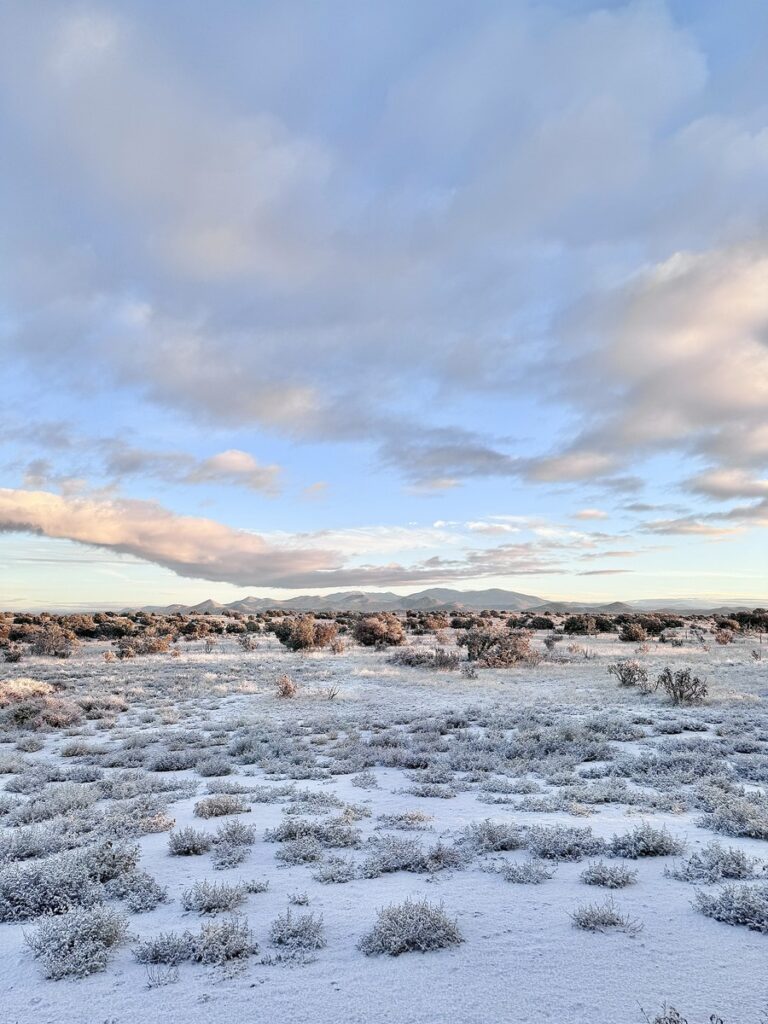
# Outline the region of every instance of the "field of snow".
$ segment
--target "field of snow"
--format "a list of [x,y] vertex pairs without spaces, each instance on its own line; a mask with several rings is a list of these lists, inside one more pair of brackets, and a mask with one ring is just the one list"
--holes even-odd
[[[0,733],[0,909],[10,906],[0,927],[1,1020],[10,1024],[89,1024],[269,1022],[299,1024],[493,1024],[497,1023],[626,1024],[655,1019],[666,1002],[695,1024],[717,1014],[728,1024],[759,1024],[768,1008],[768,913],[763,931],[706,916],[695,899],[750,888],[768,905],[768,873],[747,858],[768,859],[768,657],[756,660],[754,636],[723,647],[652,645],[638,655],[611,636],[599,636],[534,667],[479,670],[477,677],[392,665],[388,653],[352,647],[343,653],[290,654],[269,636],[250,654],[226,642],[207,655],[199,643],[181,645],[181,653],[105,663],[106,644],[86,643],[71,659],[29,658],[20,664],[0,664],[0,689],[31,687],[32,679],[75,720],[62,728],[13,728]],[[12,871],[19,887],[31,886],[30,864],[45,872],[103,842],[141,850],[131,878],[154,908],[136,913],[113,878],[88,899],[126,915],[129,933],[110,952],[104,969],[84,977],[50,980],[24,937],[34,938],[38,922],[15,908]],[[217,963],[142,964],[136,958],[144,940],[232,918],[183,909],[196,882],[232,886],[234,912],[250,929],[251,954]],[[455,922],[463,941],[438,951],[367,956],[358,946],[385,906],[427,898]],[[709,679],[709,697],[700,707],[674,707],[663,694],[620,688],[606,667],[621,657],[638,657],[653,678],[665,667],[689,666]],[[689,881],[671,877],[713,841],[746,854],[746,876]],[[188,826],[213,836],[234,821],[246,827],[240,841],[214,842],[206,852],[182,856],[170,854],[168,841]],[[575,926],[576,909],[608,899],[633,926],[592,932]],[[630,871],[628,886],[611,890],[581,881],[582,871],[596,861]],[[289,909],[300,940],[276,945],[272,923]],[[200,800],[227,793],[234,813],[201,818]],[[507,880],[511,863],[540,869],[539,883]],[[643,836],[678,852],[631,858]],[[276,697],[276,679],[287,672],[299,686],[293,700]],[[135,871],[146,871],[161,889],[135,880]],[[302,947],[302,934],[321,939]]]

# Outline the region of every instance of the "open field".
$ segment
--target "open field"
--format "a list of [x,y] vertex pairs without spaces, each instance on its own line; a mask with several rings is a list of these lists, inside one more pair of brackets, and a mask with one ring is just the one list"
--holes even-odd
[[[716,1013],[728,1024],[760,1024],[768,1002],[768,650],[753,633],[721,646],[686,629],[672,630],[678,643],[627,645],[612,634],[566,638],[548,653],[540,630],[531,639],[539,663],[465,672],[392,663],[392,651],[345,644],[343,651],[290,652],[269,633],[249,652],[226,636],[208,653],[202,639],[178,646],[179,653],[104,661],[111,644],[87,641],[67,659],[34,656],[0,666],[3,730],[0,734],[0,979],[4,1021],[22,1024],[128,1024],[135,1021],[289,1021],[295,1024],[539,1021],[576,1024],[654,1020],[666,1002],[694,1024]],[[664,692],[620,686],[607,667],[622,659],[637,660],[652,681],[666,668],[690,667],[709,687],[704,702],[676,707]],[[410,917],[373,932],[379,910],[406,901]],[[445,947],[388,956],[408,944],[409,926],[414,941]],[[467,656],[450,628],[440,638],[446,652]],[[435,649],[435,636],[408,637],[407,649]],[[286,673],[297,687],[290,699],[278,697],[278,680]],[[425,918],[424,899],[445,917]],[[17,712],[21,706],[43,708],[42,717]]]

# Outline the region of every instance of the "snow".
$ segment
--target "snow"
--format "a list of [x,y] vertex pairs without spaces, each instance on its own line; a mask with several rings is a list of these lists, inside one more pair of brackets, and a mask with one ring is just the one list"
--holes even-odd
[[[240,867],[214,872],[208,856],[170,857],[165,832],[141,837],[141,867],[170,889],[171,902],[130,919],[132,934],[146,938],[168,930],[197,929],[201,918],[181,910],[180,895],[197,880],[270,879],[269,891],[250,895],[244,910],[263,953],[269,953],[269,924],[286,909],[291,893],[307,892],[310,910],[323,916],[328,944],[309,963],[270,965],[253,956],[239,972],[182,964],[175,983],[149,988],[146,968],[136,963],[128,944],[117,951],[105,971],[80,980],[46,981],[22,939],[30,923],[0,925],[1,1019],[12,1024],[93,1024],[162,1021],[166,1024],[223,1024],[236,1021],[306,1024],[423,1024],[551,1021],[555,1024],[631,1024],[671,1003],[693,1023],[717,1013],[729,1024],[757,1024],[768,1005],[768,936],[703,917],[691,904],[695,886],[663,876],[670,858],[647,858],[630,864],[640,872],[637,884],[613,894],[621,909],[644,924],[639,936],[585,933],[573,927],[569,915],[577,905],[607,894],[578,880],[586,863],[560,863],[553,878],[540,885],[514,885],[483,869],[480,857],[464,869],[424,875],[401,872],[327,886],[312,880],[312,866],[281,866],[263,832],[285,820],[282,803],[255,803],[242,820],[256,827],[257,841]],[[32,658],[19,665],[0,665],[0,681],[22,676],[64,683],[72,693],[133,691],[113,729],[98,729],[98,720],[74,731],[98,747],[114,750],[128,734],[157,731],[160,737],[185,729],[262,725],[289,733],[301,722],[318,741],[385,726],[479,709],[485,714],[544,710],[554,722],[570,723],[603,714],[629,721],[635,715],[650,723],[675,717],[703,721],[713,742],[719,723],[744,719],[762,729],[762,749],[750,757],[768,765],[768,661],[751,660],[752,639],[723,648],[653,646],[640,656],[654,675],[665,665],[690,665],[710,678],[710,698],[701,709],[672,709],[662,696],[619,690],[606,671],[608,662],[633,653],[612,637],[603,636],[583,641],[596,655],[528,668],[479,671],[478,678],[392,666],[384,653],[352,649],[343,654],[290,655],[269,638],[251,655],[223,645],[210,655],[186,645],[181,657],[151,656],[120,664],[103,662],[103,644],[88,644],[69,662]],[[479,803],[476,785],[451,799],[419,798],[401,791],[411,784],[401,768],[375,767],[379,789],[358,789],[349,775],[297,781],[298,787],[336,794],[344,803],[365,805],[373,815],[357,823],[365,839],[375,833],[376,815],[419,809],[434,815],[431,832],[394,833],[427,843],[454,839],[465,825],[486,818],[530,824],[587,825],[607,839],[645,819],[686,839],[692,851],[715,839],[768,859],[768,841],[717,836],[696,824],[701,812],[657,813],[617,804],[597,805],[592,816],[519,812],[514,806]],[[377,908],[410,896],[426,896],[457,918],[465,942],[454,949],[396,957],[364,957],[355,944],[374,922]],[[202,821],[192,810],[209,783],[191,770],[177,774],[199,782],[198,795],[168,805],[177,825],[213,830],[227,818]],[[22,755],[30,761],[80,762],[58,752],[71,737],[49,732],[42,752]],[[666,739],[649,726],[645,738],[611,744],[618,752],[634,756]],[[274,697],[274,678],[287,670],[300,685],[300,695],[290,702]],[[236,764],[238,782],[276,784],[256,765]],[[331,850],[335,853],[361,860],[365,851]],[[330,686],[341,688],[337,700],[324,698]],[[156,716],[150,724],[141,721],[142,708]],[[526,860],[525,850],[498,856]],[[703,735],[683,732],[684,741]],[[201,748],[201,756],[223,748]]]

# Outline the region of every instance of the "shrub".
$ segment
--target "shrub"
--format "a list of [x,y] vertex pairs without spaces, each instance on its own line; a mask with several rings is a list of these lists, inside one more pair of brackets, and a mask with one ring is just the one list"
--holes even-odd
[[634,859],[645,857],[679,855],[684,851],[685,845],[683,841],[677,839],[664,827],[660,829],[655,828],[645,821],[627,833],[613,836],[609,845],[611,855]]
[[701,818],[699,824],[721,834],[736,837],[768,839],[768,797],[757,794],[750,794],[742,796],[724,796],[713,807],[712,811]]
[[70,658],[79,643],[74,633],[61,627],[58,623],[53,622],[44,626],[34,637],[30,650],[33,655],[66,658]]
[[632,643],[641,643],[647,640],[648,636],[646,630],[641,624],[634,622],[625,622],[621,628],[618,638],[621,642]]
[[103,900],[101,886],[93,879],[83,858],[72,854],[61,854],[27,863],[11,864],[0,870],[0,922],[24,920],[44,915],[62,914],[76,907],[91,907]]
[[456,921],[448,917],[441,905],[434,905],[425,900],[407,900],[402,903],[391,905],[379,911],[374,928],[358,943],[358,948],[366,955],[385,954],[395,956],[411,951],[426,952],[459,945],[463,940]]
[[656,687],[664,690],[675,705],[688,705],[700,703],[707,697],[708,691],[707,681],[696,676],[692,676],[690,668],[681,669],[674,672],[667,666],[658,677]]
[[313,615],[307,614],[294,619],[289,619],[276,623],[273,627],[273,631],[282,644],[291,650],[310,650],[330,646],[337,637],[338,627],[333,620],[316,620]]
[[323,858],[324,848],[315,836],[308,834],[295,839],[283,842],[275,855],[275,859],[290,865],[297,865],[318,862]]
[[510,667],[520,665],[534,666],[540,662],[542,655],[532,647],[532,632],[525,630],[510,630],[504,631],[473,628],[462,635],[458,641],[459,645],[466,647],[468,660],[484,667]]
[[173,932],[161,933],[154,938],[139,940],[132,950],[137,962],[144,964],[162,964],[174,966],[192,958],[194,939],[189,931],[180,934]]
[[620,686],[625,687],[639,686],[642,688],[646,687],[648,682],[648,674],[646,669],[637,660],[629,659],[625,659],[608,666],[608,672],[616,678]]
[[195,769],[198,774],[204,777],[218,777],[228,775],[232,773],[232,766],[227,758],[222,755],[217,755],[200,760],[195,764]]
[[352,858],[334,857],[328,857],[327,859],[319,863],[312,874],[313,879],[323,884],[342,884],[353,880],[357,874],[356,866]]
[[230,919],[203,925],[198,934],[192,937],[191,948],[191,960],[208,965],[220,965],[226,962],[244,959],[257,953],[259,948],[245,919],[233,915]]
[[208,852],[211,848],[213,840],[210,833],[188,826],[172,832],[168,836],[169,853],[174,856],[187,856],[200,855]]
[[637,935],[642,929],[642,924],[619,911],[613,900],[609,898],[602,903],[583,904],[570,916],[575,927],[594,932],[622,931],[631,936]]
[[525,845],[524,833],[520,826],[503,822],[495,822],[489,819],[483,821],[470,823],[463,831],[461,840],[478,852],[495,852],[520,849]]
[[715,883],[724,879],[741,880],[757,877],[759,860],[747,856],[742,850],[732,847],[725,848],[718,841],[713,841],[701,850],[693,853],[685,860],[665,870],[665,874],[682,881]]
[[249,813],[250,808],[239,796],[228,794],[219,794],[206,797],[197,802],[194,807],[194,815],[205,819],[233,814]]
[[291,676],[287,674],[281,674],[277,679],[275,684],[276,688],[276,697],[283,699],[292,699],[298,694],[298,686]]
[[201,914],[214,914],[224,911],[230,911],[241,905],[247,899],[248,889],[244,884],[231,885],[226,883],[212,883],[205,880],[196,882],[191,888],[185,890],[182,894],[181,902],[185,910],[193,910]]
[[730,883],[724,886],[716,893],[711,895],[701,891],[697,892],[695,905],[701,913],[716,920],[733,925],[743,925],[751,929],[768,934],[768,882],[754,885]]
[[353,632],[354,639],[362,646],[380,647],[399,646],[405,642],[405,631],[399,618],[391,613],[382,613],[377,615],[361,617],[356,623]]
[[508,882],[516,884],[540,884],[554,877],[557,865],[549,864],[545,861],[532,859],[524,862],[507,862],[498,868],[497,872]]
[[533,856],[544,860],[563,861],[580,861],[583,857],[600,854],[604,848],[604,842],[593,834],[589,827],[580,827],[557,825],[553,826],[536,826],[530,829],[527,840],[527,846]]
[[322,917],[311,913],[294,915],[289,908],[285,913],[278,916],[272,923],[270,927],[270,941],[272,945],[286,948],[290,951],[303,951],[323,948],[326,944],[323,921]]
[[153,910],[168,899],[168,889],[160,885],[151,875],[144,871],[131,871],[112,880],[106,884],[105,891],[108,896],[123,900],[126,907],[131,913],[143,913]]
[[25,934],[24,938],[35,958],[40,960],[46,977],[56,980],[66,977],[83,977],[106,969],[111,949],[124,941],[128,930],[127,922],[124,916],[111,908],[101,907],[76,907],[58,917],[43,918],[32,933]]
[[595,885],[610,889],[623,888],[635,883],[637,879],[638,871],[630,869],[623,865],[609,864],[602,861],[590,863],[580,874],[580,878],[583,883],[590,885]]

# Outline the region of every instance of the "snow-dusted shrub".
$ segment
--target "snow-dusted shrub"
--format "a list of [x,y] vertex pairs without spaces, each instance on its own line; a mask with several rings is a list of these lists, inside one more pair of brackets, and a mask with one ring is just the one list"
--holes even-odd
[[219,965],[229,961],[244,959],[259,952],[259,948],[245,918],[234,915],[230,918],[223,921],[204,924],[197,935],[192,935],[191,957],[193,961],[209,965]]
[[523,862],[508,861],[493,869],[506,881],[515,884],[540,884],[554,877],[557,869],[556,865],[540,860],[531,859]]
[[631,859],[660,856],[680,856],[684,851],[686,843],[676,838],[664,826],[660,829],[653,827],[646,821],[634,827],[630,832],[620,835],[614,834],[609,844],[609,851],[612,856],[623,857]]
[[13,815],[13,824],[27,824],[48,820],[56,816],[84,810],[93,805],[99,799],[99,793],[94,787],[71,783],[64,783],[46,791],[41,795],[17,807]]
[[159,934],[152,938],[139,940],[132,949],[133,954],[138,962],[144,964],[161,964],[174,966],[192,958],[194,938],[188,930],[182,933],[168,932]]
[[555,861],[579,861],[585,857],[598,855],[604,851],[605,843],[593,834],[591,828],[559,825],[552,826],[534,826],[529,830],[525,844],[534,858]]
[[290,865],[297,865],[318,862],[323,858],[324,848],[315,836],[306,834],[294,839],[282,842],[275,854],[275,859]]
[[358,947],[365,955],[385,954],[395,956],[411,951],[426,952],[456,946],[463,941],[457,922],[446,914],[442,905],[434,905],[425,900],[407,900],[400,904],[393,904],[380,910],[375,924],[371,931],[360,940]]
[[134,870],[139,862],[140,853],[138,846],[107,840],[87,849],[82,855],[82,859],[90,876],[95,880],[102,883],[108,882]]
[[377,615],[361,617],[356,623],[353,630],[354,639],[363,646],[381,647],[402,645],[405,640],[405,632],[402,624],[398,617],[391,613],[382,613]]
[[256,837],[254,828],[238,820],[233,820],[223,824],[218,828],[213,837],[213,842],[215,845],[222,844],[226,844],[246,846],[252,846],[255,842]]
[[329,857],[319,863],[312,874],[313,879],[324,884],[342,884],[353,880],[357,875],[356,865],[351,858],[337,857]]
[[203,798],[194,805],[194,814],[204,819],[232,814],[248,813],[250,809],[243,799],[231,794],[219,794]]
[[279,947],[283,947],[290,951],[303,951],[323,948],[327,944],[325,936],[322,916],[311,913],[301,914],[294,914],[289,907],[285,913],[278,916],[271,924],[269,933],[271,945]]
[[621,912],[612,899],[610,898],[601,903],[581,904],[571,915],[571,919],[575,927],[585,930],[595,932],[622,931],[631,936],[637,935],[642,929],[642,924],[628,915]]
[[157,772],[167,772],[188,770],[194,767],[196,762],[196,756],[193,751],[173,750],[164,750],[153,757],[146,766],[148,771]]
[[701,913],[716,920],[733,925],[743,925],[751,929],[768,934],[768,881],[754,885],[730,883],[724,886],[714,895],[701,891],[697,892],[695,905]]
[[462,831],[462,841],[478,852],[495,852],[520,849],[525,845],[525,833],[520,826],[513,824],[486,819],[479,822],[473,822]]
[[204,777],[216,777],[225,776],[231,774],[233,770],[232,766],[226,756],[222,755],[215,755],[210,757],[199,760],[195,765],[195,769],[198,774]]
[[663,689],[674,705],[688,705],[700,703],[708,696],[708,681],[692,675],[690,668],[681,669],[674,672],[667,666],[657,678],[656,687]]
[[768,797],[758,794],[746,794],[742,796],[723,795],[713,806],[711,813],[703,815],[698,824],[719,834],[736,837],[768,839]]
[[600,886],[604,888],[613,889],[623,888],[635,883],[637,879],[638,872],[620,864],[609,864],[602,861],[598,861],[589,864],[580,874],[581,881],[586,884]]
[[724,879],[741,880],[758,877],[762,870],[760,861],[749,857],[740,849],[733,847],[723,847],[718,841],[713,841],[699,851],[694,852],[687,858],[671,867],[665,868],[665,874],[682,881],[715,883]]
[[283,699],[292,699],[298,694],[298,685],[289,674],[283,673],[277,679],[275,683],[277,697]]
[[376,775],[369,767],[351,777],[351,784],[356,787],[367,790],[380,789]]
[[225,911],[232,911],[246,900],[248,893],[248,888],[243,883],[234,885],[203,880],[195,882],[193,886],[182,893],[181,902],[185,910],[193,910],[201,914],[214,914]]
[[409,795],[424,798],[451,799],[457,797],[457,790],[451,786],[438,783],[420,782],[412,785],[404,789],[403,792]]
[[46,977],[57,980],[67,977],[83,977],[106,969],[111,950],[125,940],[128,928],[125,916],[113,909],[101,906],[89,907],[76,907],[57,917],[44,917],[33,931],[24,934],[25,940],[36,959],[40,960]]
[[615,663],[610,664],[607,668],[608,672],[616,678],[620,686],[625,687],[631,687],[638,686],[642,688],[647,687],[648,681],[648,674],[647,670],[639,661],[632,659],[623,659]]
[[424,858],[424,852],[418,840],[392,836],[381,836],[371,840],[373,848],[362,865],[361,871],[364,877],[371,878],[377,877],[382,874],[404,870],[418,872],[423,870]]
[[44,915],[62,914],[75,907],[91,907],[102,901],[102,888],[91,875],[83,858],[69,854],[62,854],[30,862],[14,863],[0,870],[0,921],[24,920]]
[[105,885],[105,892],[108,896],[122,900],[127,910],[132,913],[144,913],[155,909],[160,904],[168,900],[168,891],[166,887],[162,886],[146,871],[131,871],[114,878]]
[[191,825],[171,832],[168,837],[169,854],[176,856],[190,856],[204,854],[210,850],[214,839],[209,832],[193,828]]
[[382,814],[377,817],[377,829],[387,828],[408,831],[424,831],[433,828],[430,823],[434,820],[434,816],[419,810],[413,810],[392,814]]

